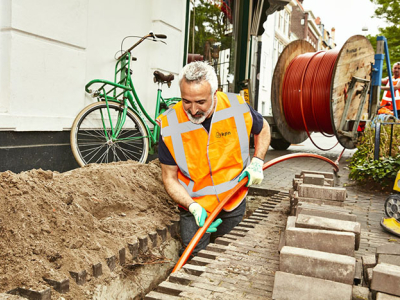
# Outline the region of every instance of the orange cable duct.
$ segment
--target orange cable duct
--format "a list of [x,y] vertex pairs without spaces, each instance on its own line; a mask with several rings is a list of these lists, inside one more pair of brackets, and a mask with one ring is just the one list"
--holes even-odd
[[[221,211],[224,206],[236,192],[248,182],[248,178],[244,177],[239,183],[219,204],[211,214],[207,218],[203,227],[200,227],[184,251],[182,255],[179,259],[172,272],[173,273],[179,270],[183,267],[187,261],[200,240],[208,228],[218,215]],[[325,157],[316,154],[306,153],[299,153],[295,154],[290,154],[279,157],[267,162],[263,166],[263,170],[264,170],[276,164],[284,161],[289,159],[303,157],[309,157],[323,160],[329,163],[333,166],[335,172],[339,171],[338,165],[331,160]]]

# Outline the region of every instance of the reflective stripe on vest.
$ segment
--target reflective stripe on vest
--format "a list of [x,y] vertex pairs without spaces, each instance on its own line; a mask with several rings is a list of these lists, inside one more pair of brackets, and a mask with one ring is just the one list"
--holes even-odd
[[[169,124],[161,129],[162,138],[171,137],[177,165],[184,176],[191,180],[188,185],[180,180],[180,182],[192,198],[210,195],[217,195],[228,191],[234,188],[238,183],[238,177],[232,179],[226,182],[215,185],[208,186],[193,192],[194,182],[190,176],[183,143],[181,135],[183,133],[200,129],[206,130],[201,124],[195,124],[190,121],[179,123],[175,109],[171,109],[164,114]],[[250,163],[249,148],[249,137],[247,130],[244,114],[250,110],[246,102],[241,103],[239,102],[236,94],[226,93],[228,97],[231,107],[226,107],[218,111],[215,111],[212,117],[210,128],[210,134],[212,131],[212,127],[214,123],[234,117],[237,133],[241,150],[242,164],[243,169]],[[209,136],[208,141],[211,140]],[[207,148],[207,155],[208,153],[208,146]]]
[[[388,102],[392,102],[392,98],[391,95],[390,90],[384,92],[382,100],[384,100]],[[395,90],[394,93],[395,91],[396,108],[399,109],[397,101],[400,100],[400,94],[399,90]],[[392,78],[393,86],[396,86],[400,78],[394,79],[396,78]],[[389,87],[390,86],[390,82],[389,79],[385,87]]]

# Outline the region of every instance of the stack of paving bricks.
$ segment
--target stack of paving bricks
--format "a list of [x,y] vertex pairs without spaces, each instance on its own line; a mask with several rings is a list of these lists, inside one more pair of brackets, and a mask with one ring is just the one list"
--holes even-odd
[[206,249],[201,251],[184,265],[182,269],[172,274],[153,291],[146,295],[145,299],[271,299],[274,276],[279,266],[279,255],[278,251],[280,236],[285,227],[289,202],[288,194],[282,192],[265,199],[260,206],[249,218],[244,220],[230,232],[209,245]]
[[362,266],[356,263],[355,252],[359,247],[360,242],[361,226],[356,220],[356,216],[352,214],[342,206],[346,198],[346,189],[334,187],[334,180],[333,173],[302,171],[300,175],[296,175],[293,184],[293,188],[290,192],[291,215],[288,219],[285,234],[284,244],[280,250],[280,263],[279,270],[275,275],[273,294],[273,299],[351,299],[355,296],[368,298],[370,290],[366,289],[353,288],[354,281],[359,281],[358,271]]
[[[134,262],[139,255],[148,253],[151,248],[155,248],[159,246],[170,238],[177,238],[179,231],[179,221],[172,221],[167,227],[160,229],[131,241],[127,246],[130,254],[129,259],[127,259],[126,247],[121,248],[118,253],[118,258],[114,255],[103,260],[112,272],[116,267],[117,262],[125,268],[131,268],[138,265]],[[65,294],[70,291],[69,276],[61,280],[53,278],[43,278],[44,280],[50,287],[42,290],[26,289],[28,288],[18,287],[5,293],[7,294],[18,295],[24,298],[35,300],[48,300],[52,298],[52,288],[60,294]],[[79,285],[83,285],[86,283],[87,275],[90,274],[96,278],[102,276],[103,272],[102,273],[103,262],[98,262],[97,264],[93,264],[89,274],[87,270],[71,270],[68,275]]]
[[366,283],[370,288],[374,297],[378,300],[400,299],[400,244],[386,244],[381,246],[377,247],[376,255],[367,255],[362,257],[363,271]]

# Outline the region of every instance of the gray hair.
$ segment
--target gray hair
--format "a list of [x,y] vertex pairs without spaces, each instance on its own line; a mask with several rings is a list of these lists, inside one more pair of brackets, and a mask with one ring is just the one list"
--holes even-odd
[[393,64],[393,69],[396,65],[400,65],[400,62],[397,62]]
[[200,61],[196,61],[188,64],[184,66],[179,75],[179,87],[184,78],[187,82],[192,82],[201,83],[202,81],[206,81],[210,84],[211,90],[211,95],[215,95],[214,94],[218,87],[218,82],[216,74],[213,67],[208,64],[208,63]]

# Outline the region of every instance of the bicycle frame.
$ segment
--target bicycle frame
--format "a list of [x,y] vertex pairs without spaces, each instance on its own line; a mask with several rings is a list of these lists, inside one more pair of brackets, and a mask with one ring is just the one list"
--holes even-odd
[[[85,90],[90,93],[100,101],[104,100],[106,102],[108,114],[110,114],[108,103],[113,102],[120,103],[123,107],[123,111],[118,116],[116,124],[112,124],[110,117],[111,136],[109,136],[103,115],[101,115],[104,131],[107,139],[114,141],[120,141],[128,139],[136,139],[134,138],[118,138],[118,137],[126,118],[128,108],[129,108],[136,112],[142,121],[147,131],[147,138],[149,138],[149,151],[152,155],[154,152],[154,146],[158,141],[160,130],[160,128],[156,121],[151,117],[149,115],[143,106],[136,92],[130,73],[131,68],[130,64],[132,57],[130,52],[127,52],[119,57],[115,67],[115,73],[114,82],[99,79],[95,79],[91,81],[85,86]],[[162,83],[158,83],[157,97],[155,111],[155,118],[166,109],[165,108],[161,108],[161,104],[164,103],[166,108],[180,100],[181,99],[176,97],[164,99],[162,96]],[[102,85],[93,93],[90,86],[96,83],[101,83]],[[146,121],[147,119],[154,127],[152,131]],[[109,90],[105,89],[111,86]]]

